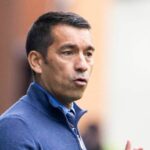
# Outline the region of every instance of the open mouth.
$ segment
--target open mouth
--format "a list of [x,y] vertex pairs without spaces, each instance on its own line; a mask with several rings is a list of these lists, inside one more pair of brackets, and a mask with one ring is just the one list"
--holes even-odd
[[81,86],[85,86],[87,84],[87,80],[83,78],[77,78],[79,79],[75,79],[74,81],[76,85]]

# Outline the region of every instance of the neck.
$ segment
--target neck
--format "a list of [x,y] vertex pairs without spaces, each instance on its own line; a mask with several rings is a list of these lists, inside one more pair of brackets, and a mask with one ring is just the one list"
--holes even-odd
[[37,83],[47,91],[59,102],[66,107],[66,108],[71,109],[73,101],[72,101],[64,96],[60,96],[56,94],[57,93],[50,91],[45,85],[44,87],[43,81],[42,83],[39,79],[38,81],[36,77],[36,80],[33,80]]

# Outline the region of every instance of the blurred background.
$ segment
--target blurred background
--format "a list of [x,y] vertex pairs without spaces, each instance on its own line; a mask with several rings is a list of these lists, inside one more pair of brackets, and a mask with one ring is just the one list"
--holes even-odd
[[27,33],[33,22],[40,15],[48,11],[60,10],[63,11],[72,11],[79,14],[84,17],[91,23],[93,39],[96,49],[95,56],[95,65],[91,79],[87,89],[82,100],[78,101],[79,105],[84,109],[88,109],[88,113],[81,119],[79,126],[88,150],[119,150],[124,149],[127,140],[129,139],[134,147],[141,146],[146,150],[150,150],[149,138],[150,140],[150,111],[149,107],[150,103],[150,41],[150,1],[146,0],[64,0],[0,0],[0,18],[1,22],[0,27],[0,106],[0,114],[2,113],[10,106],[21,96],[25,94],[28,86],[31,81],[31,74],[27,62],[25,52],[25,42]]

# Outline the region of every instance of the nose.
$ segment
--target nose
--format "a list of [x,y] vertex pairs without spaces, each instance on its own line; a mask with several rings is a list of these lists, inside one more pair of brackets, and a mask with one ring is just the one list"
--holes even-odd
[[88,62],[87,62],[85,57],[84,54],[79,54],[76,59],[75,64],[75,70],[79,72],[83,72],[87,71],[88,67]]

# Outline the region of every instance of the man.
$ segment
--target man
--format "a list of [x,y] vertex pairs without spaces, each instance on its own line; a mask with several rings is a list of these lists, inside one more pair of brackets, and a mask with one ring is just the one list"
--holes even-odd
[[[33,71],[34,81],[30,86],[25,96],[23,97],[13,106],[1,116],[0,127],[0,150],[73,150],[85,149],[82,139],[77,128],[78,119],[86,112],[82,110],[73,102],[81,98],[86,87],[93,67],[93,54],[94,50],[89,29],[91,28],[88,22],[78,15],[72,13],[54,12],[50,12],[38,18],[32,27],[27,37],[26,48],[29,63],[32,70]],[[69,117],[74,117],[72,124]],[[69,112],[70,116],[68,117]]]
[[[57,12],[50,12],[43,15],[37,19],[30,30],[27,37],[26,49],[28,61],[33,72],[34,81],[30,86],[25,96],[24,96],[1,116],[0,121],[0,150],[86,150],[83,142],[77,127],[78,121],[85,112],[76,105],[74,101],[75,101],[81,98],[86,87],[93,67],[93,58],[94,48],[91,37],[89,23],[83,18],[73,13]],[[128,144],[125,150],[130,150],[130,145]]]

